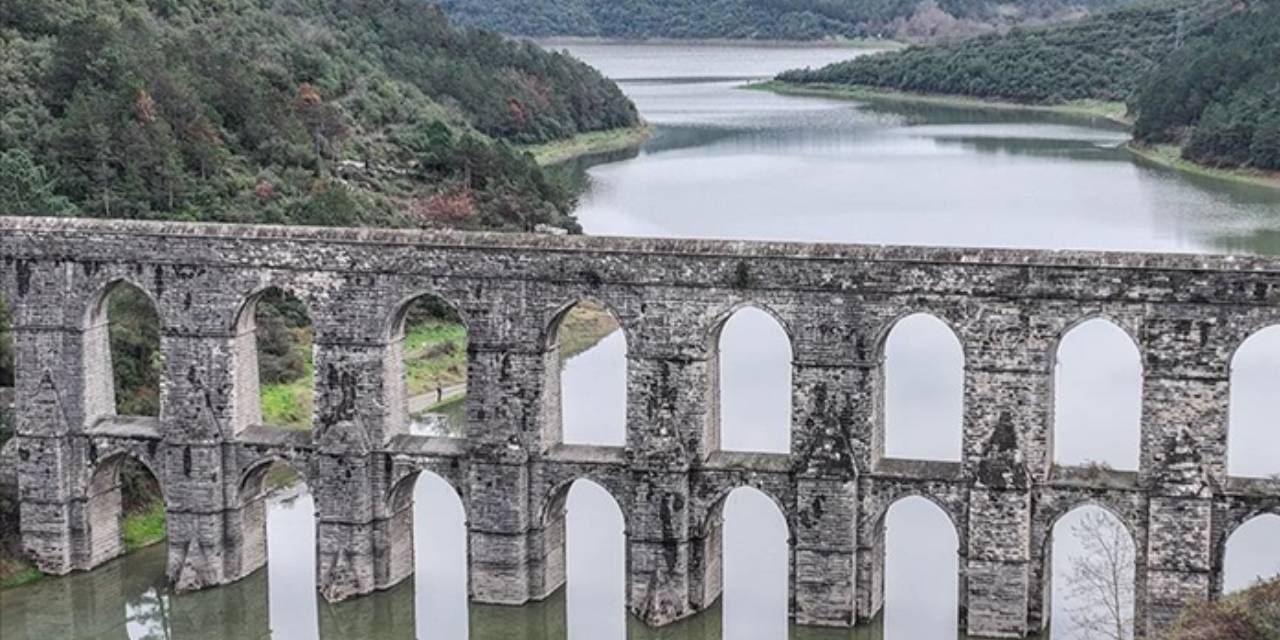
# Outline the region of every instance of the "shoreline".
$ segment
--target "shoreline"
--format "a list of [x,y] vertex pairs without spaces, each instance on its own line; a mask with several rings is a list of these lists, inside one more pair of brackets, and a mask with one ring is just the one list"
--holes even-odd
[[511,36],[516,38],[530,41],[546,48],[577,45],[629,45],[634,46],[661,45],[714,46],[734,47],[789,48],[805,47],[819,49],[899,49],[912,46],[908,43],[890,39],[860,38],[833,38],[814,40],[792,40],[725,38],[680,38],[664,37],[642,38],[613,38],[597,36],[553,36],[549,37]]
[[742,89],[771,92],[781,95],[824,97],[839,99],[926,104],[948,107],[971,108],[999,111],[1021,111],[1058,114],[1104,120],[1112,124],[1130,128],[1134,122],[1125,115],[1124,103],[1099,101],[1080,101],[1055,105],[1022,103],[948,94],[925,94],[855,85],[814,84],[796,85],[770,80],[746,85]]
[[[743,89],[769,92],[781,95],[820,97],[836,99],[926,104],[948,107],[981,109],[995,111],[1020,111],[1057,114],[1105,121],[1113,125],[1122,126],[1127,130],[1132,129],[1133,121],[1127,117],[1123,103],[1096,101],[1084,101],[1054,105],[1038,105],[943,94],[923,94],[853,85],[846,86],[824,84],[794,85],[772,80],[744,85]],[[1143,146],[1131,140],[1123,146],[1133,156],[1161,168],[1214,179],[1272,189],[1280,191],[1280,173],[1269,173],[1246,169],[1227,169],[1205,166],[1181,158],[1179,148],[1173,145]]]
[[640,126],[582,133],[567,139],[533,145],[523,145],[517,148],[531,154],[538,165],[545,167],[564,163],[585,156],[624,150],[641,145],[653,135],[655,129],[647,123],[642,122]]
[[1182,158],[1179,147],[1171,145],[1144,146],[1132,141],[1125,145],[1125,149],[1137,158],[1163,168],[1179,171],[1198,176],[1240,183],[1280,191],[1280,172],[1270,173],[1255,170],[1241,169],[1225,169],[1201,165]]

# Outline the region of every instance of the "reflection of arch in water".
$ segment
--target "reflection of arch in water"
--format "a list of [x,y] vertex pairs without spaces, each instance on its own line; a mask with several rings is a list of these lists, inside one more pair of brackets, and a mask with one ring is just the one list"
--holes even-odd
[[453,497],[449,509],[452,513],[437,513],[451,526],[466,528],[467,516],[461,490],[442,475],[428,469],[415,469],[402,476],[388,491],[385,500],[387,511],[383,526],[387,561],[377,565],[384,567],[379,573],[385,574],[376,577],[379,588],[387,588],[398,583],[414,573],[416,568],[415,517],[415,493],[420,483],[425,482],[435,483],[448,488],[447,493]]
[[[559,308],[546,325],[543,362],[544,370],[544,442],[548,447],[563,443],[621,447],[626,445],[627,405],[627,388],[629,372],[629,347],[632,343],[631,331],[612,307],[593,297],[584,297]],[[562,333],[571,316],[583,317],[585,326],[616,326],[623,344],[621,352],[610,358],[598,369],[592,372],[593,381],[588,385],[575,384],[568,366],[569,358],[578,354],[566,352]],[[588,406],[591,397],[598,394],[615,400],[599,410],[585,413],[566,408]],[[598,313],[605,313],[608,318],[591,318]]]
[[265,565],[268,559],[266,503],[272,489],[265,482],[273,466],[282,465],[299,480],[301,492],[309,492],[310,479],[304,471],[307,467],[301,460],[289,460],[274,455],[257,460],[244,468],[236,485],[238,508],[229,512],[229,528],[240,533],[239,553],[230,555],[227,559],[229,566],[228,574],[238,578],[246,576]]
[[[724,449],[789,454],[791,446],[793,334],[784,316],[769,306],[756,302],[741,302],[715,315],[708,334],[709,395],[711,399],[705,438],[707,452]],[[726,332],[731,343],[756,330],[750,342],[757,349],[725,348]],[[765,355],[764,362],[751,362],[751,356]],[[769,356],[773,350],[783,355],[775,362]],[[766,382],[764,387],[752,388],[756,381]],[[751,427],[760,431],[752,435]]]
[[[1066,327],[1056,340],[1050,353],[1053,375],[1053,424],[1049,434],[1050,460],[1052,464],[1082,465],[1097,462],[1118,470],[1137,470],[1139,458],[1143,393],[1143,365],[1140,345],[1123,321],[1101,314],[1093,314],[1077,320]],[[1117,355],[1124,360],[1112,368],[1075,364],[1076,358]],[[1117,433],[1125,435],[1119,447],[1107,441],[1107,436]],[[1116,393],[1115,397],[1108,399],[1106,394]],[[1110,372],[1110,377],[1101,375]]]
[[[773,521],[773,525],[765,525],[761,530],[779,529],[784,533],[780,544],[784,546],[785,567],[782,578],[784,586],[788,591],[794,579],[793,572],[794,559],[793,554],[794,526],[787,516],[788,510],[784,508],[784,501],[768,488],[754,485],[739,485],[726,488],[710,503],[700,521],[696,523],[694,531],[695,536],[691,551],[692,557],[690,565],[692,569],[690,596],[694,610],[702,610],[710,608],[720,600],[725,588],[725,557],[728,551],[725,545],[725,525],[726,506],[735,495],[753,496],[758,504],[770,506],[764,509],[765,517]],[[756,548],[755,552],[767,552]]]
[[[908,312],[900,315],[890,322],[877,338],[878,349],[883,365],[880,369],[880,387],[882,391],[878,400],[877,454],[881,457],[960,461],[963,445],[964,392],[966,359],[963,345],[951,324],[932,313]],[[913,348],[920,338],[926,338],[924,350]],[[912,380],[908,374],[925,372],[925,376]],[[911,438],[911,434],[928,436]],[[932,407],[938,415],[930,415]],[[940,442],[945,445],[928,446]]]
[[[939,575],[946,579],[948,575],[955,577],[955,613],[950,619],[956,624],[962,624],[965,617],[966,585],[963,556],[964,545],[962,531],[956,515],[943,499],[926,493],[907,492],[895,497],[879,513],[871,514],[873,547],[867,557],[869,561],[863,561],[862,570],[866,572],[864,587],[866,593],[859,596],[869,600],[864,604],[862,617],[869,618],[883,614],[891,605],[886,588],[886,577],[891,569],[890,564],[897,565],[902,559],[895,553],[891,562],[887,548],[890,535],[900,536],[904,533],[891,534],[889,530],[891,522],[896,520],[903,507],[923,508],[931,522],[911,530],[946,536],[945,547],[954,550],[950,555],[953,564],[950,570],[942,569]],[[895,575],[906,575],[905,570],[894,569]],[[928,544],[913,539],[911,544]],[[895,541],[895,546],[902,541]],[[929,581],[922,579],[922,584]]]
[[91,469],[87,488],[86,519],[88,530],[85,539],[87,543],[87,565],[83,568],[91,568],[125,553],[123,522],[124,514],[124,497],[122,489],[121,471],[128,463],[136,464],[147,472],[160,488],[162,503],[166,505],[165,489],[154,469],[153,463],[146,458],[127,451],[117,451],[104,454]]
[[1280,430],[1275,427],[1275,417],[1280,411],[1276,383],[1280,376],[1280,325],[1271,325],[1252,332],[1234,351],[1230,364],[1229,409],[1227,440],[1227,467],[1229,475],[1259,477],[1264,477],[1280,473],[1280,455],[1265,455],[1260,452],[1276,451],[1276,440],[1280,438]]
[[[414,294],[398,303],[388,319],[384,330],[387,347],[383,365],[383,402],[385,427],[384,440],[407,430],[410,417],[411,396],[408,386],[409,367],[405,358],[405,346],[407,323],[415,309],[445,322],[456,322],[462,326],[463,353],[461,390],[462,402],[466,402],[472,334],[469,321],[459,306],[434,292],[423,292]],[[442,386],[438,389],[424,389],[423,393],[431,401],[427,404],[435,404],[432,394],[438,393],[443,400],[446,392],[451,390]],[[463,425],[456,425],[462,437],[466,435]]]
[[1144,609],[1145,596],[1137,567],[1143,563],[1140,532],[1122,506],[1114,506],[1103,500],[1093,499],[1084,499],[1058,509],[1045,520],[1045,536],[1040,543],[1040,552],[1043,560],[1041,593],[1042,597],[1041,628],[1050,628],[1055,613],[1054,604],[1055,583],[1062,587],[1066,578],[1055,568],[1056,541],[1060,541],[1059,525],[1066,519],[1078,513],[1083,514],[1093,511],[1104,515],[1107,520],[1122,527],[1126,535],[1124,542],[1131,564],[1120,569],[1128,576],[1126,587],[1132,587],[1127,604],[1128,611],[1122,614],[1130,621],[1131,629],[1135,629],[1139,623],[1138,612]]
[[[540,600],[551,596],[568,584],[566,600],[570,607],[588,593],[588,599],[600,598],[609,603],[616,602],[620,610],[611,613],[607,619],[615,623],[624,623],[627,604],[628,577],[630,573],[630,547],[626,514],[615,494],[607,488],[607,480],[603,483],[594,478],[579,477],[563,481],[551,487],[541,509],[535,511],[540,529],[537,534],[543,561],[533,576],[535,597]],[[602,570],[598,563],[589,567],[571,564],[580,551],[577,547],[581,538],[597,544],[609,544],[609,539],[620,547],[620,557],[603,559],[616,568]],[[606,503],[605,512],[570,512],[573,504],[590,505],[593,501],[598,509]],[[599,572],[610,581],[605,583],[593,583],[588,578]]]
[[[95,291],[89,300],[83,316],[82,333],[84,380],[84,416],[86,428],[91,428],[100,420],[117,415],[118,396],[110,333],[111,319],[109,309],[112,296],[125,290],[132,292],[146,302],[145,311],[151,316],[142,322],[152,321],[157,325],[158,343],[149,346],[163,359],[164,352],[164,323],[156,297],[145,288],[131,279],[118,278],[108,282]],[[155,382],[160,395],[159,402],[163,402],[164,386],[157,378]]]
[[[263,425],[261,395],[257,312],[259,303],[266,297],[277,296],[282,300],[295,300],[302,308],[307,324],[314,328],[314,324],[310,299],[306,297],[304,291],[277,285],[267,285],[256,289],[245,297],[236,314],[233,326],[233,387],[232,391],[233,419],[233,431],[238,434],[246,428]],[[314,424],[314,416],[308,416],[307,425]],[[309,393],[315,398],[314,386]]]

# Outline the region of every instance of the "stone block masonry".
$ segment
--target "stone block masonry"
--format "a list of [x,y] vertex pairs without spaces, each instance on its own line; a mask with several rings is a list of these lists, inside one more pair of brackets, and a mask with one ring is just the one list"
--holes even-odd
[[[196,590],[245,578],[265,563],[261,481],[268,464],[281,460],[296,469],[316,497],[318,588],[336,601],[391,587],[412,574],[411,482],[424,469],[440,475],[457,489],[467,514],[471,597],[479,602],[515,605],[546,597],[564,584],[563,496],[573,478],[591,478],[614,495],[627,523],[628,609],[652,625],[663,625],[708,607],[721,595],[720,508],[736,486],[756,486],[778,502],[790,527],[792,616],[802,625],[848,626],[877,615],[882,604],[884,515],[896,499],[926,497],[948,514],[960,539],[961,625],[975,636],[1022,637],[1045,624],[1047,539],[1057,518],[1082,503],[1101,504],[1126,522],[1138,548],[1138,631],[1156,633],[1189,601],[1217,596],[1226,536],[1252,515],[1280,512],[1280,481],[1228,478],[1225,465],[1230,354],[1254,331],[1280,322],[1280,260],[1145,254],[854,246],[10,218],[0,220],[0,291],[15,314],[17,457],[24,547],[46,573],[91,569],[120,552],[113,519],[120,506],[112,469],[127,455],[154,471],[164,490],[169,517],[168,574],[180,590]],[[1064,331],[1092,316],[1122,317],[1144,353],[1141,468],[1120,480],[1051,465],[1053,350]],[[923,310],[949,322],[965,347],[966,379],[962,458],[954,463],[894,460],[883,455],[883,342],[895,319]],[[787,329],[794,351],[790,454],[721,452],[715,336],[728,314],[746,304],[766,309]],[[610,307],[628,333],[627,444],[618,448],[569,446],[561,442],[554,326],[566,306],[589,297]],[[430,293],[457,307],[470,338],[466,437],[454,440],[409,435],[396,324],[409,300]],[[316,407],[311,434],[287,433],[259,422],[251,314],[255,297],[270,286],[290,291],[306,304],[316,333]],[[164,371],[159,419],[115,415],[100,301],[122,280],[149,294],[161,318]]]

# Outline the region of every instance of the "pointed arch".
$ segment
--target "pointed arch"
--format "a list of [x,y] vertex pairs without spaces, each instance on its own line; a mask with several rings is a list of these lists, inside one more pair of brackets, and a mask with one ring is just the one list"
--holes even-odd
[[743,304],[734,308],[720,318],[711,334],[711,354],[712,411],[711,428],[707,436],[708,450],[748,451],[789,454],[791,449],[793,352],[791,335],[781,317],[767,307],[754,304]]
[[127,513],[159,510],[163,512],[167,503],[164,485],[148,461],[127,451],[110,452],[91,467],[87,489],[86,506],[88,567],[94,567],[124,553],[129,545],[136,542],[127,539],[124,523]]
[[[1138,544],[1133,525],[1108,505],[1094,500],[1087,500],[1064,511],[1050,522],[1044,544],[1043,622],[1050,630],[1050,638],[1073,638],[1090,628],[1122,629],[1126,637],[1132,637],[1135,628],[1138,595],[1136,579]],[[1119,576],[1118,580],[1094,580],[1094,576]]]
[[1054,373],[1054,420],[1051,438],[1053,464],[1078,465],[1100,464],[1116,470],[1134,471],[1138,468],[1141,431],[1143,372],[1141,355],[1136,340],[1115,322],[1103,317],[1090,317],[1077,322],[1062,334],[1053,353]]
[[954,634],[960,620],[964,591],[960,559],[960,533],[951,514],[932,497],[922,494],[909,494],[894,500],[876,523],[877,530],[872,551],[870,584],[872,612],[882,611],[887,638],[890,632],[899,637],[942,637]]
[[1280,575],[1280,505],[1272,511],[1259,513],[1244,521],[1227,536],[1224,553],[1222,585],[1225,594],[1247,588],[1260,580],[1266,580]]
[[883,457],[896,458],[960,461],[963,444],[965,358],[963,346],[953,329],[939,317],[926,313],[913,313],[896,320],[886,334],[883,344]]
[[628,548],[626,518],[615,496],[601,484],[589,478],[580,477],[562,483],[552,490],[541,515],[543,551],[546,560],[541,577],[546,595],[565,584],[569,638],[625,637]]
[[[16,351],[15,328],[16,321],[13,310],[4,295],[0,295],[0,390],[11,389],[16,385]],[[4,391],[0,391],[0,413],[9,410],[6,403],[12,401],[12,397],[6,397]]]
[[119,415],[159,417],[162,392],[163,324],[156,300],[146,289],[129,279],[119,278],[102,285],[92,296],[84,314],[82,336],[85,372],[84,401],[86,428],[91,428],[99,421]]
[[786,637],[789,614],[789,591],[792,580],[791,524],[781,503],[773,494],[756,487],[744,485],[732,488],[710,507],[699,531],[703,572],[700,596],[705,607],[722,595],[722,636],[726,638],[743,637]]
[[455,304],[434,293],[419,293],[399,303],[387,323],[387,351],[384,361],[384,406],[386,410],[386,439],[404,432],[439,437],[465,437],[466,409],[470,345],[470,331],[466,319]]
[[269,425],[281,428],[309,431],[314,423],[315,386],[312,368],[314,328],[305,298],[281,286],[271,285],[256,290],[245,298],[235,318],[233,343],[234,383],[233,388],[234,430],[237,434],[250,427]]
[[467,558],[468,550],[466,509],[459,490],[449,480],[429,469],[418,469],[407,474],[395,483],[388,493],[386,503],[391,514],[386,522],[387,558],[387,576],[379,588],[392,587],[412,573],[414,585],[417,637],[467,638],[467,616],[458,616],[455,612],[466,609],[468,588]]
[[544,400],[547,445],[574,444],[621,447],[626,446],[629,365],[627,329],[615,312],[600,300],[588,297],[565,306],[556,313],[548,327],[544,364],[546,373]]
[[1275,417],[1280,410],[1280,325],[1273,325],[1256,331],[1240,344],[1234,353],[1231,361],[1229,401],[1227,469],[1229,476],[1265,477],[1280,473],[1280,456],[1275,454],[1280,436]]

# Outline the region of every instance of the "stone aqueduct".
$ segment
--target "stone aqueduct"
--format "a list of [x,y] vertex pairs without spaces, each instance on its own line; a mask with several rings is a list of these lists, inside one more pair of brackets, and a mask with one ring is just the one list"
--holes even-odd
[[[318,588],[335,601],[391,587],[413,571],[409,485],[423,469],[442,475],[461,495],[467,517],[471,597],[479,602],[515,604],[547,597],[565,582],[563,496],[571,480],[588,477],[610,491],[625,513],[628,607],[649,624],[666,624],[710,606],[721,593],[719,507],[730,490],[748,484],[773,497],[789,522],[791,614],[801,624],[844,626],[875,616],[883,601],[884,513],[901,496],[922,495],[947,512],[959,533],[961,625],[977,636],[1020,637],[1046,619],[1046,541],[1055,519],[1083,502],[1102,505],[1124,520],[1136,540],[1139,631],[1159,629],[1185,604],[1220,592],[1225,539],[1237,525],[1262,512],[1280,513],[1280,481],[1226,475],[1229,362],[1236,347],[1259,328],[1280,323],[1280,260],[1194,256],[851,246],[202,225],[9,218],[0,221],[0,292],[15,311],[19,480],[23,544],[48,574],[90,569],[119,553],[119,484],[109,469],[126,454],[144,462],[162,483],[169,517],[168,574],[181,590],[194,590],[242,579],[265,563],[262,475],[267,463],[283,459],[299,470],[316,499]],[[1144,364],[1140,469],[1135,473],[1102,473],[1051,465],[1053,353],[1059,336],[1084,318],[1109,317],[1136,337]],[[963,454],[958,464],[897,460],[883,456],[883,338],[895,320],[917,311],[948,321],[965,347]],[[775,314],[792,339],[791,454],[719,451],[716,333],[724,318],[746,304]],[[559,437],[557,318],[584,297],[602,302],[618,316],[627,336],[628,383],[626,447],[566,446]],[[396,319],[409,300],[426,292],[455,304],[470,333],[466,438],[443,439],[408,434]],[[259,424],[252,315],[254,295],[275,285],[305,301],[316,329],[316,406],[312,433],[289,432]],[[151,295],[162,322],[163,378],[160,418],[115,416],[102,299],[121,280]]]

